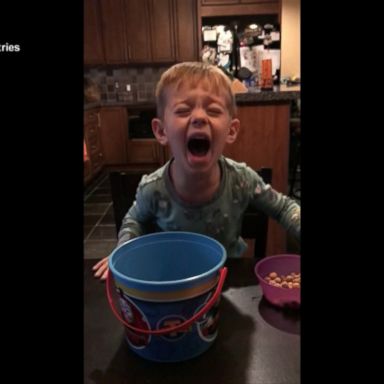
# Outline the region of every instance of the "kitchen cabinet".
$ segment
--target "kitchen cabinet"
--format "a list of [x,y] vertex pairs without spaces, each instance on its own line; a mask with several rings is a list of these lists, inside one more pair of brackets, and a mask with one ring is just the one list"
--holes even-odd
[[[272,180],[271,185],[278,191],[284,194],[288,193],[289,138],[290,132],[289,126],[290,112],[290,100],[286,100],[275,102],[255,102],[247,104],[238,104],[237,115],[241,122],[240,130],[236,140],[232,145],[227,145],[223,155],[240,162],[244,162],[255,170],[263,167],[272,168]],[[286,232],[278,223],[269,218],[267,249],[267,255],[286,253]]]
[[101,24],[99,2],[98,0],[84,0],[84,64],[87,65],[94,65],[103,64],[105,61],[103,47],[103,43],[101,31]]
[[198,20],[202,17],[217,16],[251,15],[272,14],[276,14],[280,15],[281,11],[281,0],[200,0],[198,4]]
[[101,110],[100,121],[101,119],[100,134],[105,159],[104,164],[111,169],[123,166],[127,166],[131,169],[139,168],[144,165],[148,168],[156,169],[164,163],[166,155],[163,147],[153,138],[129,138],[128,119],[129,111],[124,107],[103,107]]
[[179,61],[196,60],[198,56],[197,47],[196,5],[195,0],[190,1],[178,0],[100,0],[103,37],[106,61],[107,64],[148,63],[168,63]]
[[101,110],[101,114],[100,118],[101,122],[100,129],[100,133],[105,159],[105,165],[112,165],[127,164],[127,147],[128,135],[127,128],[128,124],[127,119],[127,112],[125,107],[103,107]]
[[125,32],[126,52],[126,62],[147,62],[151,61],[150,31],[151,23],[147,1],[139,0],[123,0],[123,15],[125,18],[125,24],[126,28]]
[[156,109],[154,105],[141,105],[143,106],[129,107],[128,110],[128,147],[127,145],[128,164],[135,166],[141,166],[146,165],[147,167],[157,168],[163,164],[164,164],[166,154],[163,147],[158,143],[153,134],[151,124],[153,118],[156,117]]
[[204,5],[209,5],[213,4],[217,5],[226,4],[236,4],[240,2],[240,0],[201,0],[201,4]]
[[279,3],[279,0],[239,0],[238,3],[255,3],[253,4],[260,3]]
[[151,26],[149,18],[149,11],[148,0],[100,0],[102,20],[102,29],[104,38],[106,61],[109,64],[140,63],[151,62],[151,42],[150,40]]
[[278,0],[201,0],[201,4],[204,5],[210,5],[215,4],[213,5],[233,4],[252,3],[269,3],[278,2]]
[[132,139],[128,141],[128,159],[127,163],[131,165],[135,165],[139,166],[144,165],[153,165],[153,169],[157,168],[164,164],[165,155],[163,147],[158,143],[156,139]]
[[84,138],[88,160],[84,160],[84,174],[85,182],[87,182],[100,172],[104,165],[104,157],[100,138],[100,134],[99,130],[100,126],[100,113],[99,109],[93,109],[84,112]]
[[172,0],[149,0],[148,2],[151,18],[151,37],[152,59],[153,62],[166,62],[173,61],[175,57],[175,42],[174,25]]
[[199,53],[198,52],[197,16],[196,1],[194,0],[187,1],[183,0],[174,0],[173,3],[175,26],[174,24],[175,44],[175,58],[177,62],[188,61],[194,61],[198,60]]
[[92,178],[92,173],[90,160],[89,159],[85,159],[87,160],[84,160],[84,183],[85,185],[89,183],[89,182]]
[[102,23],[102,30],[106,63],[109,64],[118,64],[127,62],[126,34],[124,12],[124,0],[99,0],[100,2],[101,17]]

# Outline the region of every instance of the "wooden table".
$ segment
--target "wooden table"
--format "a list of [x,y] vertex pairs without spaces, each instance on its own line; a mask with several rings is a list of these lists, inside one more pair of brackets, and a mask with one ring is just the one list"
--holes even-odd
[[196,358],[181,363],[156,363],[140,358],[130,350],[124,338],[124,330],[109,308],[105,291],[105,284],[93,278],[91,267],[97,260],[84,260],[84,384],[92,384],[205,384],[296,384],[300,383],[300,313],[296,311],[289,311],[276,308],[268,304],[262,297],[261,291],[253,272],[254,259],[242,259],[231,259],[227,261],[228,273],[220,304],[221,317],[219,323],[219,334],[212,347],[206,352]]

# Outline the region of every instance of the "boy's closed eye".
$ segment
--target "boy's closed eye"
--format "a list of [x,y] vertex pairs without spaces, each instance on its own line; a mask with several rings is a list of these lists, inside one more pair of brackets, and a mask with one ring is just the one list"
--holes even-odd
[[192,110],[188,107],[179,107],[175,109],[174,113],[178,116],[187,116],[191,111]]
[[221,108],[215,107],[209,107],[207,110],[208,115],[214,116],[218,116],[219,115],[223,112]]
[[[187,107],[182,107],[184,108],[178,108],[173,112],[178,116],[188,116],[191,112],[191,108]],[[223,110],[220,108],[214,107],[210,107],[206,109],[208,115],[213,116],[217,116],[223,113]]]

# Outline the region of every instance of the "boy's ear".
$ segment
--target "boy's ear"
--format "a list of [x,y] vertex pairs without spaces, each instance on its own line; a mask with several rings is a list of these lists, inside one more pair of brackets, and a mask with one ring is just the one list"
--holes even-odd
[[239,119],[235,118],[233,118],[231,123],[229,131],[226,139],[226,143],[231,144],[235,141],[239,132],[240,128],[240,123]]
[[162,145],[167,145],[168,141],[167,135],[166,135],[163,123],[160,119],[156,118],[155,117],[152,121],[152,130],[158,142]]

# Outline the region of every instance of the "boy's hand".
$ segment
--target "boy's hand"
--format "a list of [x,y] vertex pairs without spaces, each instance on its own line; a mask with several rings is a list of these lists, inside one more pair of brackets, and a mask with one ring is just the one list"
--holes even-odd
[[108,272],[108,258],[110,257],[105,257],[95,264],[92,268],[92,269],[94,272],[95,270],[94,277],[99,278],[101,279],[99,280],[106,280]]

